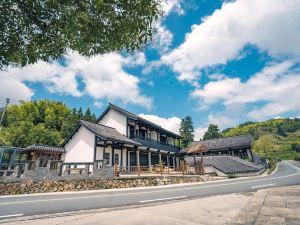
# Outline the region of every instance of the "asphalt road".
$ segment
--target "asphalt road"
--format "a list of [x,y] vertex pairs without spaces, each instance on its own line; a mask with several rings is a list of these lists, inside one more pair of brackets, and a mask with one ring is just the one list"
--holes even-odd
[[300,162],[290,161],[280,162],[278,168],[277,172],[272,175],[239,179],[231,179],[223,181],[204,183],[181,185],[179,186],[147,188],[126,190],[119,190],[88,192],[62,193],[39,195],[33,195],[6,197],[4,196],[0,197],[0,220],[3,219],[25,216],[71,212],[81,210],[97,209],[104,208],[121,207],[135,205],[139,205],[163,202],[173,200],[190,199],[207,196],[223,194],[246,192],[252,192],[264,188],[276,187],[294,185],[300,184]]

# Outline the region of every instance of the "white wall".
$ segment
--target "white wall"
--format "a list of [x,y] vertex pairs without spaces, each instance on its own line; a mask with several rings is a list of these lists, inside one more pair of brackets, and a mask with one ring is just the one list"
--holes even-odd
[[112,127],[116,129],[117,131],[126,136],[126,133],[127,119],[124,115],[112,109],[110,109],[98,123],[104,125]]
[[78,131],[73,136],[65,146],[66,154],[65,152],[64,162],[93,162],[94,160],[94,151],[95,139],[95,135],[84,127],[82,126],[81,126]]
[[97,146],[96,151],[96,160],[103,160],[103,147],[101,147]]

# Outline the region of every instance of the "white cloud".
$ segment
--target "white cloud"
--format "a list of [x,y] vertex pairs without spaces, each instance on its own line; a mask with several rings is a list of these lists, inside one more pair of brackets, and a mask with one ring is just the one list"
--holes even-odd
[[236,108],[232,108],[232,106],[236,105],[242,108],[245,104],[256,103],[261,103],[256,108],[252,108],[246,115],[250,118],[260,120],[281,115],[287,112],[300,112],[300,72],[298,67],[294,61],[285,61],[284,62],[271,64],[244,82],[241,81],[240,78],[225,78],[215,81],[211,81],[201,88],[195,89],[192,93],[192,98],[196,99],[202,109],[211,106],[212,104],[221,103],[227,107],[225,115],[211,116],[210,121],[218,121],[222,125],[230,125],[234,122],[233,118],[240,117],[247,112],[240,110],[236,110]]
[[[95,56],[90,58],[83,57],[76,53],[71,53],[65,56],[65,64],[64,66],[56,62],[51,63],[39,62],[33,65],[23,68],[11,68],[7,71],[0,71],[0,94],[3,96],[11,96],[17,99],[30,99],[34,93],[29,89],[28,84],[36,83],[40,83],[47,88],[49,92],[63,94],[78,97],[84,95],[88,95],[94,98],[96,102],[105,98],[110,101],[119,100],[126,104],[129,103],[140,105],[150,109],[152,106],[152,99],[142,94],[138,86],[140,81],[137,77],[124,71],[124,67],[142,65],[146,63],[145,57],[143,53],[132,55],[126,57],[116,53]],[[83,88],[79,88],[78,79],[84,83]]]
[[160,54],[166,53],[170,48],[172,44],[173,40],[173,35],[165,26],[160,23],[160,24],[157,25],[157,33],[153,36],[152,47],[156,49],[160,52]]
[[152,122],[159,125],[165,129],[175,133],[178,134],[179,134],[179,130],[181,121],[181,119],[177,117],[164,118],[154,115],[139,114],[139,116]]
[[204,134],[207,130],[207,128],[199,127],[195,129],[194,138],[195,141],[199,141],[201,137],[202,140]]
[[178,13],[176,14],[182,15],[184,14],[184,10],[182,6],[182,0],[166,0],[168,1],[163,1],[162,4],[162,10],[165,16],[169,15],[172,11]]
[[94,106],[98,108],[104,107],[102,106],[104,105],[103,102],[99,101],[94,101]]
[[169,14],[173,12],[178,14],[179,15],[183,15],[184,11],[182,5],[182,0],[168,0],[162,2],[162,9],[163,15],[164,17],[159,20],[155,26],[157,31],[153,37],[152,44],[153,49],[157,49],[160,54],[163,54],[169,51],[173,41],[173,34],[169,31],[165,25],[163,25],[164,20]]
[[202,68],[219,64],[226,64],[228,61],[239,57],[244,46],[248,44],[256,45],[260,50],[268,52],[271,56],[276,57],[282,55],[300,55],[300,46],[299,44],[300,30],[299,26],[300,22],[300,4],[299,0],[291,0],[287,1],[275,0],[238,0],[236,1],[226,1],[223,5],[221,9],[217,10],[210,16],[204,18],[200,24],[192,26],[192,31],[186,35],[185,41],[179,47],[167,54],[161,57],[162,62],[171,66],[175,72],[179,74],[178,79],[187,81],[194,84],[198,79]]
[[34,94],[33,90],[32,90],[24,84],[13,78],[7,77],[1,77],[0,75],[0,96],[18,100],[30,100],[31,98]]
[[[179,117],[176,117],[164,118],[154,115],[139,114],[139,116],[150,121],[159,125],[165,129],[170,131],[179,135],[179,131],[181,120]],[[207,128],[206,128],[199,127],[195,128],[194,136],[194,140],[198,141],[201,137],[202,138]]]

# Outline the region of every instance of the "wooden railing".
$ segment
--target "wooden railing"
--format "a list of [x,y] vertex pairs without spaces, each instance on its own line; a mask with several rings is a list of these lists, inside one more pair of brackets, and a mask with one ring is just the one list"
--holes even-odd
[[139,176],[144,175],[199,175],[204,173],[204,169],[198,166],[191,166],[183,165],[175,167],[171,166],[156,165],[152,166],[121,166],[115,165],[114,168],[114,174],[115,176],[124,175],[135,175]]

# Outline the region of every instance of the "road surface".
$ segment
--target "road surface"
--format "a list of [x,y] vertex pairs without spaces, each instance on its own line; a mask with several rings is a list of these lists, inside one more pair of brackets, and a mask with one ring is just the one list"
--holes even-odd
[[276,171],[273,175],[238,179],[231,179],[223,181],[204,183],[191,184],[176,186],[148,188],[125,190],[117,190],[89,192],[61,193],[49,194],[6,197],[4,196],[0,197],[0,220],[17,217],[26,216],[71,212],[82,210],[99,209],[103,208],[124,207],[129,206],[163,202],[173,200],[190,199],[208,196],[223,194],[246,192],[252,192],[264,188],[287,186],[300,184],[300,162],[291,161],[279,162],[277,173]]

